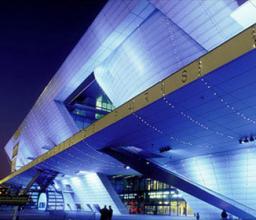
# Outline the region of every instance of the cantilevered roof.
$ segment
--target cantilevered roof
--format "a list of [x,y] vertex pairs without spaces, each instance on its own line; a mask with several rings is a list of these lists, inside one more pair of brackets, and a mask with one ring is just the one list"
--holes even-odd
[[0,183],[9,182],[17,182],[23,178],[30,178],[37,168],[49,169],[66,174],[73,174],[79,170],[84,170],[109,174],[126,172],[121,163],[97,151],[105,147],[134,146],[153,153],[158,153],[159,147],[168,145],[172,146],[172,158],[167,155],[155,160],[164,163],[204,154],[208,154],[223,151],[227,151],[234,148],[244,148],[245,146],[238,143],[238,138],[251,134],[256,124],[256,119],[253,114],[256,97],[255,87],[256,79],[254,72],[256,68],[255,59],[256,55],[255,44],[255,26],[253,26],[238,35],[207,54],[196,60],[121,106],[109,114],[34,160],[30,163],[1,180]]
[[[61,143],[75,134],[79,130],[63,104],[91,73],[94,72],[96,80],[115,106],[119,106],[163,79],[232,37],[253,23],[255,18],[253,11],[256,11],[254,0],[247,1],[229,0],[219,0],[215,1],[209,0],[200,1],[176,0],[165,1],[153,0],[109,0],[92,24],[53,77],[13,136],[12,136],[4,148],[11,159],[14,146],[19,146],[18,154],[15,161],[16,169],[28,163],[31,159],[43,154],[46,150]],[[240,25],[241,15],[247,24]]]

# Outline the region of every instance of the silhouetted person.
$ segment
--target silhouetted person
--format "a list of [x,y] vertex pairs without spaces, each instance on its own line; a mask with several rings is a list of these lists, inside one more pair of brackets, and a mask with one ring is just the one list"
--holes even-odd
[[197,211],[196,216],[196,220],[200,220],[200,215]]
[[100,214],[101,214],[100,220],[108,220],[109,211],[106,206],[106,204],[103,209],[100,210]]
[[108,213],[108,220],[112,220],[113,212],[113,210],[111,206],[109,206]]
[[226,211],[224,209],[221,214],[221,216],[222,220],[226,220],[228,216]]

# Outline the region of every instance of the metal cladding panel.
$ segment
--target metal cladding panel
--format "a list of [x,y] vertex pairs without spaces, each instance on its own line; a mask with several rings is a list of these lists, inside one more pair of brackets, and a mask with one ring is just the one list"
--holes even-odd
[[[133,1],[125,2],[127,1],[109,1],[103,9],[96,19],[65,61],[56,74],[44,90],[30,112],[20,126],[20,134],[18,139],[11,138],[5,148],[11,158],[12,147],[18,142],[20,147],[17,162],[17,168],[30,162],[27,157],[35,158],[46,151],[41,147],[50,148],[59,144],[79,131],[77,127],[65,108],[65,106],[59,101],[64,101],[83,81],[88,75],[92,73],[96,65],[102,62],[149,14],[154,8],[148,8],[149,3],[145,0],[139,2]],[[120,30],[125,28],[125,31],[119,33],[119,24]],[[127,22],[132,15],[135,18]],[[120,26],[124,24],[125,22],[128,26]],[[142,17],[139,17],[141,13]]]
[[119,106],[125,102],[166,77],[205,53],[206,51],[196,42],[174,23],[168,18],[158,11],[156,11],[135,31],[123,43],[99,67],[95,69],[95,77],[105,92],[111,99],[115,106]]
[[[56,99],[63,101],[90,75],[116,48],[121,45],[124,40],[147,18],[154,9],[153,5],[148,9],[149,2],[146,0],[137,1],[128,3],[125,1],[109,1],[108,3],[97,17],[86,33],[75,48],[76,52],[70,55],[64,64],[64,71],[67,72],[69,80],[65,80],[65,83],[61,82],[62,88],[57,95]],[[64,75],[60,69],[59,75]],[[143,12],[146,15],[142,16]],[[141,11],[137,9],[142,8]]]
[[[200,156],[179,161],[175,163],[170,163],[167,168],[184,176],[197,183],[223,195],[248,207],[255,208],[256,206],[256,196],[255,192],[256,176],[255,166],[256,158],[256,148],[249,148],[243,149],[219,153],[212,154],[204,156]],[[203,211],[203,207],[208,205],[203,205],[200,201],[188,195],[184,194],[185,198],[194,210],[199,210]],[[208,207],[205,211],[208,212]],[[204,213],[205,216],[208,213]]]
[[180,190],[179,191],[180,195],[185,199],[188,204],[193,210],[194,213],[199,213],[201,219],[205,219],[212,220],[220,219],[222,210],[219,209],[203,201],[184,192]]
[[238,1],[234,0],[221,0],[215,1],[209,0],[199,1],[175,0],[169,1],[149,0],[155,6],[174,22],[203,47],[208,51],[214,48],[227,40],[243,30],[244,28],[237,22],[231,17],[231,13],[238,8]]
[[[120,214],[120,212],[115,203],[106,189],[104,185],[99,177],[96,173],[90,173],[85,175],[79,176],[75,176],[68,178],[62,178],[64,179],[58,181],[60,186],[63,189],[64,193],[66,189],[66,185],[70,185],[75,195],[74,200],[67,200],[67,195],[65,203],[69,202],[70,207],[71,206],[75,206],[75,203],[80,203],[82,207],[83,210],[87,210],[90,211],[90,209],[88,209],[87,204],[89,204],[92,208],[94,204],[98,204],[102,209],[106,204],[107,206],[111,205],[113,210],[114,214]],[[67,207],[67,204],[64,205]]]

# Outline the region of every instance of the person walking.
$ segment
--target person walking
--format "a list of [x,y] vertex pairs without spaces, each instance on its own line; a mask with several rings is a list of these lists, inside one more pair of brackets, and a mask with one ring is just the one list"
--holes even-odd
[[108,220],[112,220],[113,212],[113,210],[111,206],[109,206],[108,213]]
[[198,211],[196,214],[196,220],[200,220],[200,215]]
[[106,204],[103,209],[100,209],[100,211],[101,217],[100,215],[100,220],[108,220],[109,211],[106,206]]
[[223,210],[221,214],[221,218],[222,220],[226,220],[228,216],[226,210]]

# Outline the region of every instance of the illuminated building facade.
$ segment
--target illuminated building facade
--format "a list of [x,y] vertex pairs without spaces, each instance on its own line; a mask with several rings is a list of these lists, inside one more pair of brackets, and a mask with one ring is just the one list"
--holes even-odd
[[128,209],[130,214],[136,214],[159,215],[182,216],[193,216],[193,212],[177,189],[167,184],[141,176],[110,176],[114,188]]
[[[111,205],[117,214],[128,212],[111,187],[105,175],[137,175],[136,166],[126,170],[123,164],[100,150],[107,147],[128,147],[134,151],[143,153],[143,157],[180,177],[207,194],[191,195],[190,188],[181,192],[185,200],[193,210],[208,218],[218,215],[226,205],[232,214],[239,216],[255,216],[256,198],[255,188],[256,176],[255,170],[256,153],[254,145],[256,119],[254,115],[255,93],[255,26],[249,27],[255,23],[256,5],[254,0],[243,1],[237,0],[196,1],[180,0],[135,0],[129,1],[113,0],[108,2],[44,90],[31,110],[5,147],[7,153],[12,161],[13,174],[2,181],[17,184],[15,177],[21,175],[25,184],[36,169],[56,172],[55,187],[63,194],[65,210],[94,210],[96,205]],[[120,109],[129,106],[130,115],[126,111],[121,118]],[[162,93],[151,97],[147,94],[158,90]],[[159,152],[159,147],[170,146],[168,151]],[[220,204],[213,201],[209,195],[224,202]],[[181,74],[181,82],[174,77]],[[167,84],[169,77],[173,83]],[[193,75],[196,68],[197,74]]]

